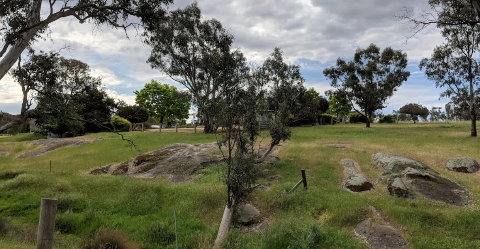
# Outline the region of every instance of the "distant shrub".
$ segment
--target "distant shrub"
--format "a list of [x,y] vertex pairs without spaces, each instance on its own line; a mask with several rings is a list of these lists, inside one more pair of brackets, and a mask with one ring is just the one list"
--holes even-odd
[[111,123],[115,131],[126,132],[124,131],[129,131],[132,123],[127,120],[118,116],[114,116],[111,120]]
[[349,115],[349,122],[352,123],[366,123],[366,117],[358,113],[352,113],[350,114]]
[[323,114],[319,115],[320,124],[325,125],[329,124],[333,124],[337,123],[337,119],[335,115],[327,114]]
[[379,119],[379,123],[395,123],[395,119],[394,116],[389,114],[390,115],[386,115],[382,117]]

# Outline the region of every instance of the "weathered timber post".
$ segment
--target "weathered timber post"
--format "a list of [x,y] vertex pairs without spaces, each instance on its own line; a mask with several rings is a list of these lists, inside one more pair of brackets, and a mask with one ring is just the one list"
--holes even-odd
[[194,123],[194,133],[196,133],[197,125],[198,124]]
[[177,222],[177,214],[175,209],[174,213],[175,227],[175,233],[176,245],[176,249],[178,249],[178,237]]
[[53,244],[53,238],[55,226],[55,219],[57,208],[57,199],[42,198],[41,202],[41,206],[39,222],[37,234],[37,245],[36,249],[51,249]]
[[306,189],[307,191],[307,185],[306,174],[304,169],[301,170],[302,174],[302,178],[305,191]]
[[178,123],[176,123],[175,126],[175,132],[178,133]]

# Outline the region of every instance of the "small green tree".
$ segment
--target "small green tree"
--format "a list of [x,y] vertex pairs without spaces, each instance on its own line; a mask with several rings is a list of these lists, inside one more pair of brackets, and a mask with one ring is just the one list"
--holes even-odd
[[343,121],[351,112],[353,107],[352,106],[351,102],[347,99],[345,95],[343,95],[339,92],[337,92],[327,91],[326,93],[329,97],[328,101],[329,105],[328,113],[335,114],[337,118],[341,118]]
[[410,73],[405,70],[407,63],[407,55],[400,50],[395,50],[389,47],[381,51],[378,46],[371,44],[367,49],[356,49],[353,61],[348,62],[340,58],[337,61],[336,66],[325,69],[323,72],[326,77],[332,80],[331,85],[336,88],[338,92],[343,92],[348,100],[349,99],[362,109],[357,111],[362,115],[366,116],[367,122],[366,127],[369,128],[374,112],[382,108],[386,100],[391,97],[398,87],[409,77]]
[[290,139],[292,132],[288,126],[289,122],[289,117],[296,114],[302,108],[298,100],[301,95],[306,91],[303,85],[304,79],[301,75],[299,65],[287,65],[283,60],[283,54],[280,48],[275,48],[273,53],[265,61],[262,67],[260,68],[259,81],[263,87],[267,87],[269,91],[266,95],[266,99],[268,103],[269,109],[273,111],[274,119],[271,123],[269,129],[271,140],[269,148],[259,160],[262,161],[272,152],[273,148],[281,142]]
[[178,119],[184,119],[188,118],[188,113],[190,108],[190,104],[188,100],[188,95],[177,90],[176,87],[165,84],[161,84],[152,79],[151,83],[147,83],[143,89],[139,91],[133,91],[136,95],[136,103],[141,106],[145,107],[156,121],[160,123],[160,132],[163,124],[166,122],[172,122]]
[[419,115],[423,120],[427,120],[428,115],[429,115],[429,109],[419,104],[411,103],[405,105],[399,109],[398,113],[406,114],[410,116],[411,120],[413,120],[415,124],[418,119]]
[[133,124],[146,122],[149,118],[149,111],[144,107],[137,105],[127,105],[119,108],[117,112],[117,115],[121,117],[126,119]]

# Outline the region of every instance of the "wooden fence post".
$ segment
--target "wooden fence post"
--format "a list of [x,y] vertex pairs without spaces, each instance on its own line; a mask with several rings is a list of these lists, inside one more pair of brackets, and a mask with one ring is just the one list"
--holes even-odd
[[176,123],[175,126],[175,132],[178,133],[178,123]]
[[53,244],[53,238],[55,226],[55,219],[57,208],[57,199],[43,198],[41,200],[41,206],[39,222],[37,234],[37,249],[51,249]]
[[194,123],[194,133],[196,133],[197,125],[198,124]]

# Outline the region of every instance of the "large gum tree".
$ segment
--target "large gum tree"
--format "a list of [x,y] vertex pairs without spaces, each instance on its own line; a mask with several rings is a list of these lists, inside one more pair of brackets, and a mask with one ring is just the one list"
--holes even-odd
[[372,117],[375,111],[383,108],[387,99],[390,98],[400,85],[409,78],[410,73],[405,70],[407,63],[407,55],[400,50],[395,50],[389,47],[381,51],[379,47],[372,43],[367,49],[357,49],[355,53],[353,61],[346,61],[340,57],[337,61],[336,66],[325,69],[323,72],[326,77],[332,80],[331,85],[336,88],[336,91],[344,95],[348,99],[358,106],[361,110],[356,110],[357,112],[366,117],[367,121],[366,127],[369,128]]
[[62,1],[51,0],[47,1],[37,0],[0,0],[0,81],[15,63],[23,51],[37,39],[43,37],[48,29],[50,24],[62,18],[69,17],[73,17],[77,19],[79,23],[90,22],[98,26],[105,25],[126,30],[129,27],[139,28],[144,27],[148,28],[161,21],[166,12],[165,6],[172,3],[172,0],[128,0],[116,1],[94,0]]

